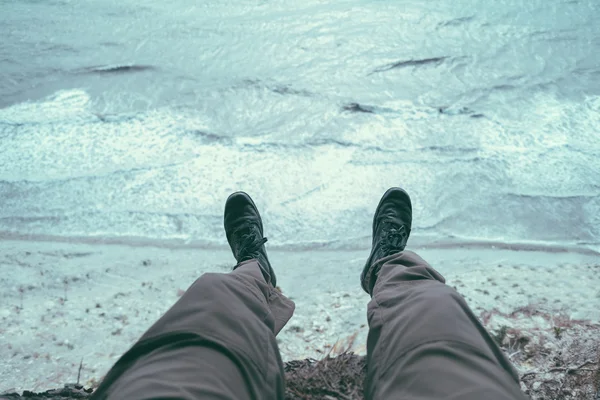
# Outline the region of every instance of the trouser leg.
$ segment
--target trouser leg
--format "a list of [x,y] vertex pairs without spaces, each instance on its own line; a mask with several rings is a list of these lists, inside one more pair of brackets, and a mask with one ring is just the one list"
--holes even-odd
[[377,261],[382,264],[368,309],[369,333],[367,347],[368,374],[365,384],[365,398],[374,400],[385,399],[425,400],[443,399],[464,400],[501,400],[526,399],[520,389],[518,376],[510,362],[459,294],[452,288],[446,285],[443,277],[414,252],[405,251]]
[[257,260],[250,260],[240,264],[236,270],[228,274],[208,273],[199,278],[186,292],[141,338],[111,369],[96,392],[94,398],[125,399],[134,400],[167,398],[188,399],[284,399],[284,371],[275,336],[292,316],[295,304],[265,282]]

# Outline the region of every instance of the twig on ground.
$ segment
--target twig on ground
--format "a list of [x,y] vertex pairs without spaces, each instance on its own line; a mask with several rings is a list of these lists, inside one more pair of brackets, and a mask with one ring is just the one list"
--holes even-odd
[[577,371],[597,371],[597,369],[595,369],[583,368],[589,365],[596,365],[596,363],[590,360],[588,360],[579,366],[575,367],[561,367],[553,368],[549,369],[549,372],[565,372],[569,373]]
[[534,376],[538,374],[536,373],[538,372],[532,371],[525,373],[521,376],[521,380],[523,380],[528,377],[530,376]]
[[82,365],[83,357],[80,362],[80,364],[78,372],[77,381],[77,385],[79,385],[80,379],[80,374],[82,369]]

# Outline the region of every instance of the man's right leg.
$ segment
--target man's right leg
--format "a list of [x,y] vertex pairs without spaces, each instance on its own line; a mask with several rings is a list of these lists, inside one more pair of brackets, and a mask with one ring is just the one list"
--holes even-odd
[[415,253],[404,251],[411,230],[412,218],[412,205],[409,195],[401,188],[391,188],[383,196],[376,210],[373,222],[373,248],[361,276],[362,288],[373,297],[368,307],[369,333],[367,347],[368,368],[364,394],[367,399],[445,400],[499,400],[526,399],[520,390],[518,377],[511,364],[459,294],[446,285],[443,277]]
[[526,399],[520,390],[518,377],[510,362],[470,309],[463,298],[452,288],[444,284],[444,278],[414,252],[404,251],[378,261],[381,265],[368,308],[369,334],[367,346],[368,361],[368,373],[364,395],[368,399],[389,399],[432,400],[437,399],[470,400],[503,400]]

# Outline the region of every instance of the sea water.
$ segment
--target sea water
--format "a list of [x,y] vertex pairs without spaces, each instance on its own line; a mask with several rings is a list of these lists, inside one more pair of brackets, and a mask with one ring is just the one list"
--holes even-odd
[[222,224],[224,201],[231,192],[243,189],[253,197],[265,220],[265,234],[275,246],[368,246],[374,208],[387,187],[402,186],[413,200],[413,237],[423,243],[443,240],[573,245],[600,249],[600,3],[596,0],[439,0],[433,1],[319,0],[153,1],[109,0],[0,0],[0,237],[27,237],[167,241],[205,245],[226,245]]

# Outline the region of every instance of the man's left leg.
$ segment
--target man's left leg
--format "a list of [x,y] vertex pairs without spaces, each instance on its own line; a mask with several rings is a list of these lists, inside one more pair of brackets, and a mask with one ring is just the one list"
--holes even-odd
[[126,399],[130,400],[155,399],[284,399],[284,376],[283,367],[275,337],[293,314],[294,303],[265,281],[257,260],[250,260],[242,263],[230,274],[207,273],[197,280],[170,310],[153,325],[142,337],[113,367],[93,395],[92,399]]
[[295,305],[275,288],[275,276],[266,255],[261,220],[255,205],[246,193],[236,193],[228,199],[225,211],[225,230],[234,255],[239,263],[230,274],[207,273],[197,280],[170,310],[153,325],[131,349],[114,365],[91,399],[126,399],[131,400],[166,399],[284,399],[284,370],[275,337],[291,317]]

